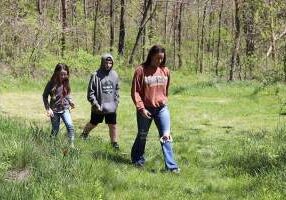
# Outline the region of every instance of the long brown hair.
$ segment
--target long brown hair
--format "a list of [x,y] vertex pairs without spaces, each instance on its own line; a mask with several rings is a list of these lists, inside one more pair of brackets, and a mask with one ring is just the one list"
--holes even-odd
[[146,61],[143,63],[141,64],[145,67],[149,67],[151,63],[153,56],[154,56],[159,53],[164,53],[164,58],[161,64],[163,66],[165,66],[166,60],[166,55],[165,48],[161,47],[163,46],[157,45],[153,45],[155,46],[152,46],[148,53]]
[[[56,87],[61,85],[62,83],[63,85],[63,96],[70,94],[71,90],[69,82],[69,68],[66,64],[62,63],[58,63],[55,68],[52,76],[50,82],[51,80],[52,88],[53,88],[52,90],[56,89]],[[60,74],[62,70],[66,71],[67,73],[67,77],[61,84],[60,79]]]

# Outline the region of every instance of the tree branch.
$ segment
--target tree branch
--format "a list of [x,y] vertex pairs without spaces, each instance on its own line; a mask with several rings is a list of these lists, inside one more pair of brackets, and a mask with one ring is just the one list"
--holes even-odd
[[[286,35],[286,26],[284,30],[281,34],[278,35],[274,35],[273,39],[275,40],[272,42],[275,42],[281,38]],[[270,55],[273,49],[273,44],[271,44],[271,45],[268,49],[266,56],[267,57]]]

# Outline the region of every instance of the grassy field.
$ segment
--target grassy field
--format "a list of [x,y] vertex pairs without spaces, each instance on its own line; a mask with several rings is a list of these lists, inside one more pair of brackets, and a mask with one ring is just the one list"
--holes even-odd
[[50,123],[44,112],[41,96],[45,81],[36,81],[24,79],[3,79],[0,88],[0,199],[175,199],[254,199],[286,199],[286,142],[285,125],[286,119],[284,105],[286,97],[286,90],[284,84],[263,84],[256,82],[236,82],[230,83],[218,81],[211,79],[205,80],[191,75],[187,72],[173,72],[170,91],[169,104],[171,115],[173,142],[176,159],[181,167],[181,174],[177,175],[164,172],[162,153],[154,123],[148,137],[146,152],[147,162],[143,169],[136,168],[130,164],[130,151],[136,132],[135,110],[130,97],[130,72],[122,74],[121,97],[118,112],[118,126],[120,134],[120,152],[115,152],[110,148],[107,127],[103,124],[93,130],[89,141],[83,141],[78,138],[84,125],[89,119],[90,106],[86,100],[86,88],[88,76],[82,79],[76,78],[72,81],[73,96],[77,107],[71,112],[76,129],[76,149],[70,151],[66,146],[66,129],[62,126],[60,135],[57,140],[51,141],[49,137],[50,131]]

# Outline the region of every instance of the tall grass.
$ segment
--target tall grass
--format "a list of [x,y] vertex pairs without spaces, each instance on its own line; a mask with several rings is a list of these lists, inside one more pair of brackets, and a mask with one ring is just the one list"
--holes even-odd
[[[130,162],[130,150],[136,134],[136,124],[134,107],[130,98],[130,83],[132,70],[118,70],[121,77],[121,99],[118,112],[118,127],[120,134],[120,151],[115,153],[109,145],[108,130],[104,124],[92,131],[90,141],[81,141],[78,137],[89,116],[89,106],[85,99],[86,87],[89,75],[82,77],[74,77],[71,83],[78,107],[72,113],[76,129],[76,149],[68,149],[65,127],[61,129],[59,136],[54,141],[49,137],[50,132],[48,120],[43,124],[44,119],[30,118],[33,122],[27,120],[24,115],[15,115],[25,108],[20,107],[8,116],[0,115],[0,199],[175,199],[254,199],[285,199],[286,195],[286,152],[285,120],[283,115],[279,115],[280,107],[286,92],[281,84],[268,85],[257,90],[262,85],[257,82],[236,82],[229,84],[224,81],[197,79],[183,72],[173,72],[169,104],[171,115],[173,143],[176,158],[182,170],[180,176],[164,172],[163,158],[158,139],[156,127],[152,125],[149,134],[146,149],[146,165],[142,168],[135,168]],[[36,102],[34,96],[40,96],[42,91],[41,83],[36,83],[31,80],[18,87],[23,91],[27,90],[32,102]],[[5,105],[12,103],[13,99],[0,103],[1,110],[5,111]],[[8,90],[3,89],[0,97],[8,96]],[[191,79],[188,83],[182,81],[182,77]],[[18,91],[16,86],[12,92]]]

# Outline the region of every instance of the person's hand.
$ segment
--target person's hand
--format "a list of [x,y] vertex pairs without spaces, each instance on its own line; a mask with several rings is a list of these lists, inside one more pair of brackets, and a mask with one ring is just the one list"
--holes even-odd
[[54,114],[51,108],[50,107],[47,111],[47,116],[50,117],[54,117]]
[[102,112],[102,107],[98,105],[93,105],[92,108],[93,112],[100,113]]
[[143,109],[141,112],[142,116],[146,118],[151,119],[151,114],[147,109]]
[[75,108],[75,104],[72,102],[70,102],[71,109],[74,109]]

